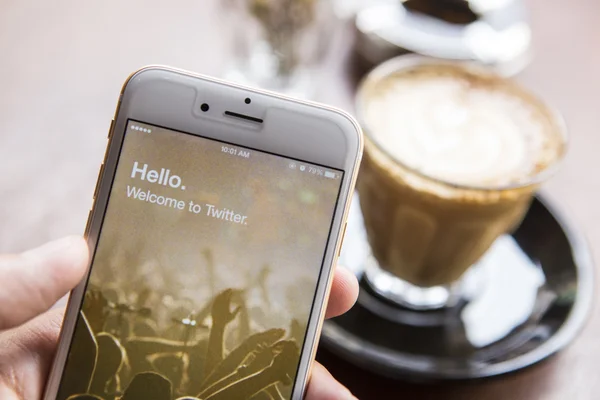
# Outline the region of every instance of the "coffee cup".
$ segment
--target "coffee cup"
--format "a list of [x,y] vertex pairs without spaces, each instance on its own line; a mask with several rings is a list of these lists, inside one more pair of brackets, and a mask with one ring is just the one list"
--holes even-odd
[[564,156],[567,143],[566,133],[561,118],[542,101],[516,83],[475,64],[440,60],[410,55],[397,57],[377,67],[362,81],[357,97],[357,113],[365,133],[365,152],[357,185],[362,213],[373,258],[367,269],[367,278],[375,290],[405,306],[424,309],[443,307],[454,297],[453,291],[471,266],[475,265],[499,236],[513,231],[523,218],[538,187],[554,173]]

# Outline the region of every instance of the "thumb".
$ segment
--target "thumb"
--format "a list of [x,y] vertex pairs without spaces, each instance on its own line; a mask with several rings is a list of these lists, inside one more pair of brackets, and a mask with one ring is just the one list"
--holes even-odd
[[357,400],[357,398],[351,394],[351,392],[341,384],[319,363],[315,361],[313,367],[311,377],[307,389],[305,400]]
[[27,251],[19,255],[0,255],[0,281],[2,285],[0,292],[0,331],[20,325],[48,309],[78,283],[84,275],[88,260],[88,250],[84,238],[73,236],[48,243],[35,249]]

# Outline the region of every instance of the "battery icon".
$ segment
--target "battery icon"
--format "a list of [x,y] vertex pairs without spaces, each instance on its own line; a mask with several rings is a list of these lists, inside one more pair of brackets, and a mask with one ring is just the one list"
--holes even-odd
[[325,171],[324,173],[324,177],[332,179],[335,179],[336,178],[336,174],[333,172],[329,171]]

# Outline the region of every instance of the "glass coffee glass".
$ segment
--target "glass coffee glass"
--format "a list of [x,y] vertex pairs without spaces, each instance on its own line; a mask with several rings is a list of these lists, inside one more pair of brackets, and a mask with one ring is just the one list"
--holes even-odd
[[331,40],[336,28],[329,2],[322,0],[295,0],[275,1],[253,0],[227,0],[224,4],[231,21],[235,57],[226,74],[226,78],[244,84],[263,88],[303,98],[308,98],[314,95],[318,84],[315,78],[319,73],[319,67],[331,45]]
[[365,152],[357,185],[362,212],[372,255],[365,271],[366,278],[375,291],[398,304],[414,309],[433,309],[450,306],[461,297],[461,278],[482,256],[499,236],[515,229],[523,218],[539,185],[554,172],[565,154],[567,140],[565,126],[555,112],[533,95],[516,84],[477,65],[439,60],[417,56],[400,56],[374,69],[361,84],[357,101],[357,112],[365,133]]

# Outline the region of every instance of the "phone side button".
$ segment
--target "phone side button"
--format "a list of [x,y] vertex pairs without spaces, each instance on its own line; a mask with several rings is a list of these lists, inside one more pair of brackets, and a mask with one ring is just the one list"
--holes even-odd
[[94,201],[97,197],[100,185],[101,180],[103,175],[104,163],[102,163],[100,167],[100,168],[96,184],[94,191],[93,197]]
[[90,210],[88,214],[88,216],[84,232],[84,237],[87,238],[89,232],[91,221],[92,214],[92,210]]
[[347,223],[347,221],[344,226],[343,232],[339,249],[338,254],[338,258],[340,257],[346,233]]
[[108,133],[107,138],[110,140],[113,134],[114,128],[114,119],[115,118],[111,119],[110,127]]

